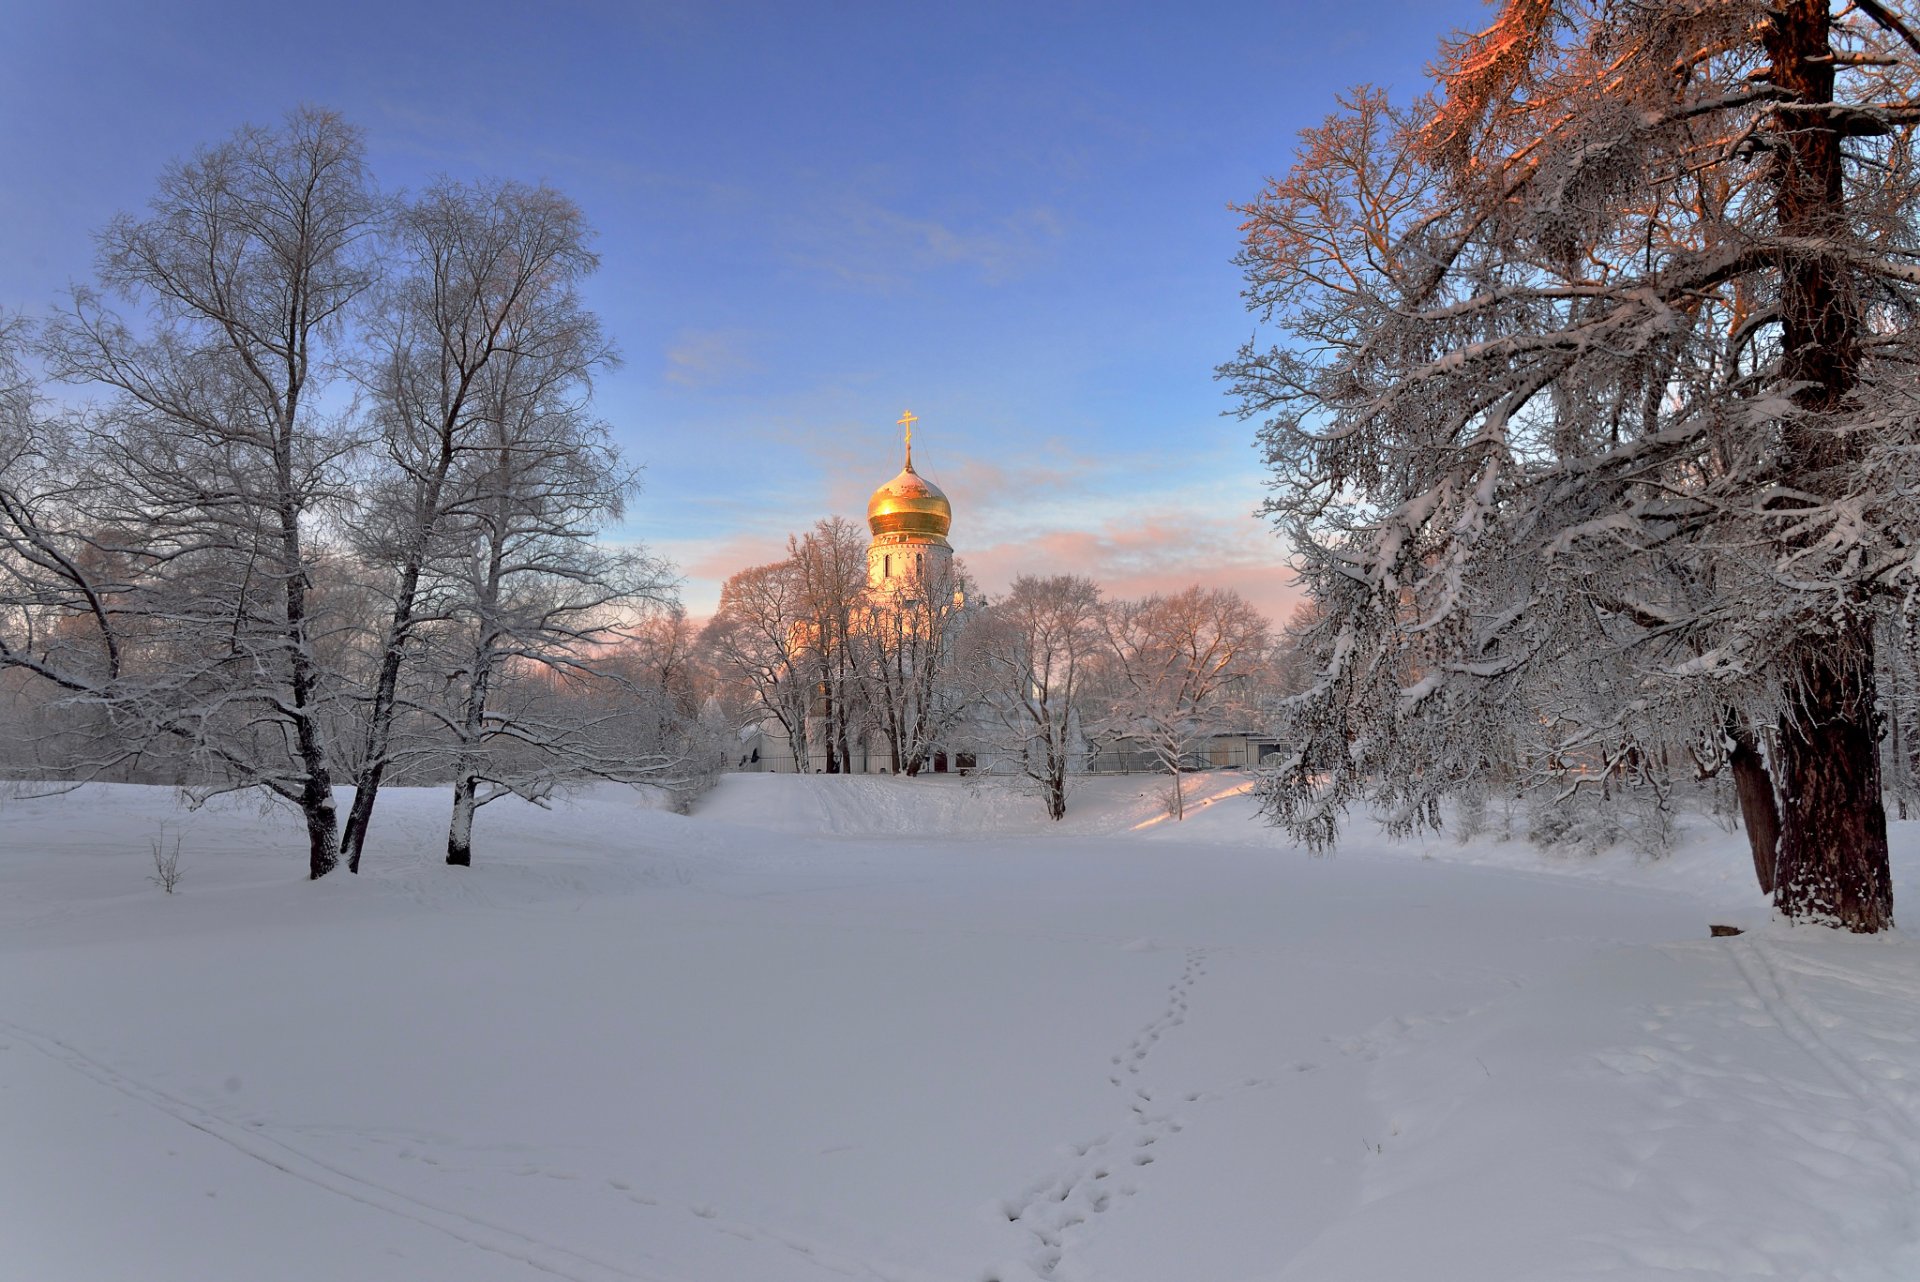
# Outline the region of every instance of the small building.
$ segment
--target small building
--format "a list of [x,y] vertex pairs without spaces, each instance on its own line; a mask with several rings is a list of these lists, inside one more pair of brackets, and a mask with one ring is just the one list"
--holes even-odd
[[[1257,768],[1285,750],[1282,741],[1276,737],[1243,730],[1215,731],[1197,736],[1188,743],[1181,757],[1181,771],[1228,768],[1233,769]],[[1084,772],[1093,774],[1130,773],[1158,773],[1164,769],[1158,752],[1145,740],[1136,736],[1123,736],[1099,741],[1089,746]]]

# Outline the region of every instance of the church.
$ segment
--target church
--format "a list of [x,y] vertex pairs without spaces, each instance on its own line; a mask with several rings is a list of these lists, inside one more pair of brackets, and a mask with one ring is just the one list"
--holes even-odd
[[872,538],[868,552],[869,589],[896,596],[925,583],[952,581],[953,550],[947,538],[952,522],[952,506],[942,490],[915,470],[912,457],[912,426],[918,417],[908,412],[900,420],[906,429],[904,466],[899,473],[876,490],[868,503],[867,521]]
[[[867,590],[852,630],[868,670],[867,698],[846,729],[845,753],[838,766],[847,773],[941,773],[970,767],[972,758],[941,741],[948,725],[941,679],[958,624],[969,607],[956,570],[951,542],[952,505],[943,491],[914,467],[911,433],[918,418],[909,411],[898,422],[906,430],[902,470],[875,490],[868,503]],[[777,773],[822,773],[835,755],[827,746],[832,708],[816,695],[808,720],[808,761],[797,761],[790,742],[777,723],[752,726],[744,737],[740,769]],[[902,742],[912,745],[908,760],[902,760]]]

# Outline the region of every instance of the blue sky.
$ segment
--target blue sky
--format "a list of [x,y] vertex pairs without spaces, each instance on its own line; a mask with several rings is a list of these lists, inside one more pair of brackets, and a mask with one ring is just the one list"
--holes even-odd
[[1488,16],[1480,0],[1235,4],[386,4],[16,3],[0,56],[0,306],[39,312],[91,267],[90,232],[119,210],[139,208],[165,162],[304,101],[335,108],[363,128],[382,185],[409,188],[438,173],[547,181],[574,197],[598,230],[602,266],[589,291],[626,363],[602,382],[598,404],[631,459],[646,466],[646,491],[616,536],[644,541],[682,566],[689,609],[709,612],[725,573],[779,556],[787,535],[828,514],[862,517],[867,494],[898,468],[900,411],[917,413],[916,461],[955,501],[954,545],[991,592],[1019,572],[1084,571],[1122,595],[1198,581],[1234,585],[1278,615],[1287,607],[1284,549],[1255,517],[1263,482],[1249,427],[1232,419],[1211,370],[1253,331],[1232,263],[1238,221],[1228,208],[1286,167],[1296,131],[1326,115],[1338,90],[1361,81],[1419,93],[1440,35]]

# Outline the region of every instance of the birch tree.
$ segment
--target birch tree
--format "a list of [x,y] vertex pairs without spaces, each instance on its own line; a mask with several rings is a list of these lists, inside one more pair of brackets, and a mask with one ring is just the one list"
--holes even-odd
[[[164,171],[146,217],[118,217],[98,236],[100,282],[142,312],[124,320],[98,291],[81,287],[46,333],[43,354],[58,377],[107,390],[110,399],[90,417],[63,504],[37,500],[7,514],[11,538],[51,555],[36,572],[92,624],[98,665],[78,668],[21,635],[0,644],[0,662],[27,667],[114,712],[128,730],[182,741],[240,786],[262,788],[300,808],[307,829],[311,878],[331,871],[339,853],[327,706],[338,694],[315,659],[326,621],[311,601],[318,522],[338,501],[353,434],[325,396],[349,310],[374,279],[367,253],[379,208],[364,170],[360,134],[329,113],[303,108],[277,129],[251,128]],[[58,508],[67,529],[57,536],[45,523]]]
[[642,753],[656,754],[667,763],[646,781],[667,791],[683,814],[716,781],[738,744],[738,702],[730,710],[710,655],[677,599],[649,606],[627,628],[619,652],[597,662],[621,679],[617,698],[633,707],[632,739]]
[[108,772],[141,746],[114,732],[113,718],[97,696],[116,676],[122,663],[121,629],[111,615],[114,603],[97,536],[82,513],[89,506],[74,426],[49,413],[38,380],[30,370],[29,327],[19,316],[0,313],[0,696],[5,706],[7,764],[15,769],[86,776]]
[[1748,825],[1784,917],[1875,932],[1893,921],[1876,727],[1876,620],[1908,609],[1916,579],[1910,499],[1916,480],[1913,313],[1920,268],[1913,223],[1916,37],[1905,4],[1664,0],[1633,4],[1506,0],[1491,27],[1442,47],[1439,94],[1401,109],[1364,90],[1303,138],[1294,167],[1244,209],[1247,300],[1284,340],[1247,346],[1223,370],[1259,431],[1275,486],[1269,504],[1324,615],[1315,641],[1323,667],[1296,720],[1300,749],[1264,794],[1272,814],[1314,845],[1331,841],[1341,809],[1366,796],[1407,825],[1434,822],[1436,801],[1469,781],[1458,733],[1521,723],[1595,657],[1616,673],[1566,725],[1557,750],[1570,756],[1683,723],[1708,734],[1730,725],[1770,737],[1778,842]]
[[446,862],[459,867],[471,864],[473,821],[478,808],[509,794],[542,803],[561,782],[579,777],[638,783],[674,767],[674,754],[633,735],[633,707],[595,701],[618,682],[616,648],[638,609],[665,604],[672,592],[667,567],[636,550],[607,546],[597,539],[602,526],[620,516],[637,483],[610,444],[606,427],[589,412],[591,366],[580,361],[578,340],[556,341],[539,307],[513,308],[499,352],[480,375],[483,437],[462,477],[451,518],[461,552],[444,632],[444,726],[452,740],[453,803]]
[[865,728],[869,707],[863,695],[855,629],[867,588],[866,540],[851,522],[836,516],[819,522],[803,536],[790,537],[789,559],[798,588],[800,620],[794,648],[813,696],[809,720],[825,751],[825,773],[843,773],[852,770],[851,744]]
[[553,383],[584,382],[611,357],[596,320],[578,299],[577,284],[597,263],[587,246],[588,230],[577,206],[553,190],[510,182],[463,184],[443,180],[395,212],[392,257],[398,269],[371,321],[371,349],[365,372],[380,469],[356,515],[357,549],[386,572],[388,617],[379,639],[377,669],[362,711],[354,797],[340,843],[350,871],[357,872],[380,786],[388,770],[402,669],[419,626],[446,615],[454,578],[439,563],[458,547],[451,528],[459,511],[473,507],[461,472],[498,476],[500,470],[475,461],[502,449],[496,412],[502,399],[496,386],[490,402],[487,370],[502,359]]

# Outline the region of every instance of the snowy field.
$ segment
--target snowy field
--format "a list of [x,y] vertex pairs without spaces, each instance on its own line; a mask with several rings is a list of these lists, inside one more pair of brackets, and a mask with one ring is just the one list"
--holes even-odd
[[[1551,859],[1520,843],[1394,845],[1357,830],[1338,857],[1312,860],[1254,822],[1237,778],[1198,779],[1188,822],[1160,822],[1145,779],[1089,783],[1057,830],[1028,801],[941,782],[734,777],[687,819],[606,790],[545,813],[501,804],[483,813],[473,871],[439,867],[446,799],[439,791],[384,793],[366,875],[305,883],[303,843],[291,817],[233,801],[188,814],[165,789],[93,786],[59,798],[0,802],[0,1279],[300,1279],[991,1282],[1675,1278],[1920,1279],[1920,949],[1901,937],[1867,940],[1768,926],[1739,840],[1702,823],[1672,859]],[[149,884],[149,835],[180,834],[185,878],[170,898]],[[1920,915],[1920,824],[1895,830],[1900,902]],[[1707,939],[1721,921],[1759,928],[1738,939]]]

